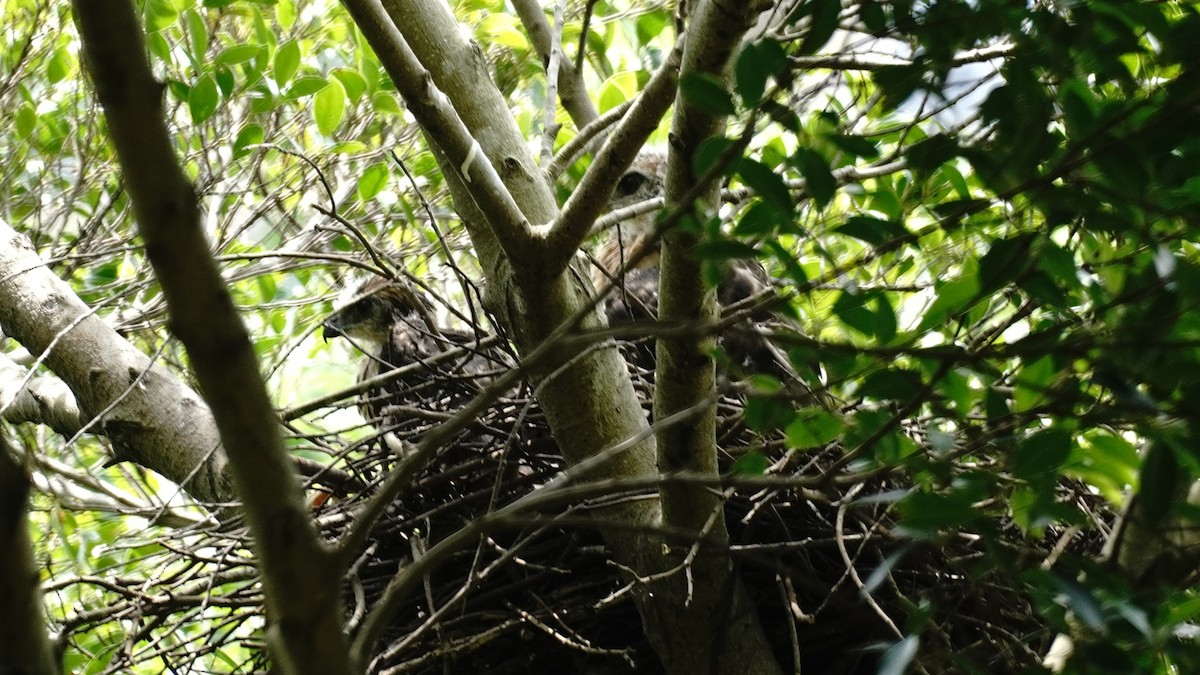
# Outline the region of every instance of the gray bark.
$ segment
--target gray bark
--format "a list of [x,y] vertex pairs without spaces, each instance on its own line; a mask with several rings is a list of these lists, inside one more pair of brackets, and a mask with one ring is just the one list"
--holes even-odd
[[[630,438],[646,434],[647,423],[620,356],[612,345],[580,355],[567,346],[557,347],[553,341],[564,326],[574,325],[594,292],[577,262],[566,267],[550,264],[560,252],[531,237],[517,256],[507,236],[524,237],[546,231],[538,226],[555,222],[556,207],[503,100],[491,82],[481,49],[465,40],[458,25],[442,0],[388,0],[384,4],[396,27],[383,26],[371,0],[345,1],[426,132],[486,271],[491,308],[504,320],[521,355],[547,346],[556,352],[532,373],[540,401],[566,459],[573,467]],[[680,560],[651,529],[661,517],[659,502],[639,499],[595,514],[615,558],[638,574],[637,597],[649,638],[670,672],[778,673],[753,612],[743,601],[731,576],[678,565]],[[495,197],[490,184],[475,185],[461,170],[471,157],[462,155],[462,139],[440,137],[433,130],[452,127],[439,114],[461,119],[532,227],[525,231],[479,209]],[[656,475],[654,445],[648,438],[588,473],[595,480],[637,479]],[[686,621],[678,620],[692,605],[728,610],[705,617],[704,631],[694,631],[696,614]],[[453,115],[426,105],[438,98],[425,86],[406,87],[400,83],[426,81],[451,101]],[[579,323],[585,329],[603,325],[603,318],[588,311]],[[620,170],[616,161],[600,162],[616,181]],[[570,230],[586,233],[589,228],[572,222]],[[650,577],[667,570],[666,581]],[[414,74],[409,53],[419,60]]]
[[[207,404],[194,392],[119,335],[76,296],[70,287],[46,268],[27,238],[0,221],[0,326],[8,336],[15,339],[36,356],[72,390],[82,420],[94,420],[94,431],[110,437],[117,461],[130,461],[151,469],[183,487],[192,497],[205,502],[226,502],[234,495],[217,429]],[[60,409],[45,420],[63,433],[79,431],[69,411]],[[23,402],[16,392],[10,391],[5,400]]]
[[85,55],[131,199],[148,256],[163,290],[170,316],[170,327],[186,347],[216,424],[253,538],[263,580],[270,622],[266,633],[276,669],[282,673],[347,674],[357,671],[350,660],[348,640],[342,630],[341,573],[334,557],[321,543],[285,449],[278,422],[260,373],[253,346],[227,291],[205,237],[195,192],[177,160],[165,121],[162,86],[150,72],[140,20],[130,0],[85,0],[73,3]]

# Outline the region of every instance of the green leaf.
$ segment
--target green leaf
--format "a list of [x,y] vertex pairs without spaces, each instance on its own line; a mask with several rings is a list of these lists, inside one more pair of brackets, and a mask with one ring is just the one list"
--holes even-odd
[[216,63],[222,65],[234,65],[251,61],[264,49],[260,44],[246,44],[244,45],[234,45],[223,50],[215,59]]
[[870,33],[878,37],[883,37],[887,29],[887,19],[886,14],[881,3],[874,0],[861,0],[859,4],[859,16]]
[[278,85],[282,87],[293,78],[298,71],[301,59],[300,48],[296,40],[287,40],[278,47],[275,54],[273,68],[273,78]]
[[834,313],[847,325],[868,336],[874,335],[875,317],[873,312],[865,305],[869,299],[866,294],[843,291],[838,297],[833,306]]
[[390,177],[389,165],[384,162],[377,162],[368,167],[362,172],[357,185],[357,191],[359,199],[364,202],[371,200],[383,190]]
[[401,114],[402,110],[395,97],[391,92],[378,92],[372,96],[372,107],[375,112],[379,113],[397,115]]
[[1011,470],[1017,478],[1033,481],[1055,473],[1066,461],[1072,449],[1072,435],[1067,430],[1057,427],[1051,427],[1037,432],[1018,445],[1014,450],[1011,457]]
[[328,86],[318,92],[314,98],[313,106],[314,114],[320,133],[327,136],[332,135],[341,123],[345,115],[346,103],[345,92],[340,82],[336,78],[329,80]]
[[763,96],[767,81],[772,76],[776,76],[788,66],[787,57],[781,45],[775,40],[767,38],[754,43],[747,44],[738,55],[734,70],[735,88],[746,108],[754,107]]
[[840,436],[844,429],[844,425],[841,419],[826,410],[814,408],[806,408],[798,411],[786,428],[786,436],[789,447],[800,449],[820,447]]
[[795,158],[799,168],[806,181],[806,190],[820,208],[824,208],[832,199],[837,189],[836,181],[825,158],[813,150],[802,148],[797,151]]
[[944,325],[950,319],[965,310],[977,298],[979,291],[979,283],[976,275],[971,274],[940,284],[936,289],[936,295],[934,301],[926,312],[917,330],[921,332]]
[[805,4],[805,14],[811,15],[811,22],[799,50],[799,55],[809,55],[814,54],[828,42],[837,28],[841,10],[841,0],[811,0]]
[[275,6],[276,14],[276,22],[284,29],[290,29],[294,25],[296,18],[296,8],[293,0],[278,0]]
[[292,86],[287,90],[286,97],[290,99],[296,99],[313,94],[322,90],[327,86],[328,82],[326,79],[318,76],[303,76],[293,82]]
[[38,117],[35,109],[33,105],[29,103],[23,103],[17,110],[15,117],[15,128],[18,138],[24,139],[28,137],[36,127]]
[[925,139],[909,147],[905,152],[910,167],[917,171],[932,172],[958,155],[959,147],[955,137],[945,134],[939,134]]
[[903,224],[893,221],[864,216],[850,216],[842,226],[837,227],[834,231],[863,241],[873,245],[882,245],[888,243],[908,234]]
[[874,301],[875,309],[874,313],[875,323],[874,332],[877,339],[884,344],[890,343],[898,331],[898,324],[895,311],[885,293],[875,293]]
[[790,217],[794,209],[795,201],[781,176],[778,172],[755,160],[747,158],[742,158],[736,163],[737,171],[742,180],[767,202],[775,208],[785,217]]
[[920,373],[912,370],[897,367],[888,369],[876,371],[867,376],[859,391],[862,396],[879,400],[889,400],[908,401],[912,399],[923,389],[924,385]]
[[934,205],[930,208],[939,219],[955,221],[983,210],[991,205],[991,201],[987,199],[958,199],[944,202]]
[[735,89],[746,107],[752,107],[763,95],[768,78],[771,74],[768,70],[766,64],[760,59],[757,43],[749,43],[744,46],[735,63],[734,74]]
[[204,75],[193,84],[188,94],[188,102],[190,114],[194,124],[202,123],[211,117],[216,110],[219,100],[219,94],[216,82],[211,75]]
[[171,0],[147,0],[144,7],[144,16],[147,32],[157,32],[176,23],[178,14]]
[[1139,519],[1145,524],[1151,526],[1158,524],[1166,515],[1179,494],[1186,474],[1182,471],[1174,451],[1169,444],[1159,439],[1155,439],[1151,443],[1140,470],[1137,510]]
[[53,51],[52,55],[47,64],[46,69],[47,80],[51,84],[56,84],[71,75],[74,63],[74,60],[69,51],[66,47],[60,45]]
[[1061,593],[1065,596],[1069,608],[1075,613],[1076,617],[1094,631],[1103,632],[1106,626],[1103,609],[1089,589],[1070,576],[1053,568],[1050,573]]
[[778,210],[771,207],[762,201],[754,201],[741,215],[734,229],[734,234],[740,237],[749,237],[770,236],[777,232],[785,222]]
[[1030,252],[1038,236],[1033,233],[1024,233],[1008,239],[997,239],[992,242],[988,252],[979,261],[979,281],[980,291],[985,294],[995,291],[1020,276],[1031,265]]
[[668,13],[661,11],[649,11],[639,15],[636,24],[636,32],[638,43],[642,45],[646,45],[652,41],[668,26],[670,22]]
[[217,66],[214,70],[213,75],[223,98],[227,98],[232,96],[236,84],[235,77],[231,70],[224,66]]
[[362,96],[366,89],[366,81],[357,71],[346,68],[337,68],[332,71],[333,76],[341,82],[350,101],[356,101]]
[[701,242],[693,248],[697,256],[702,259],[720,261],[735,259],[756,259],[761,256],[759,250],[753,246],[744,242],[726,239]]
[[856,135],[831,134],[825,137],[833,144],[844,152],[852,156],[870,159],[878,157],[880,153],[876,143],[864,137]]
[[[790,406],[778,399],[751,396],[746,402],[744,413],[747,425],[752,429],[761,433],[771,433],[790,423],[793,418],[793,412]],[[763,377],[755,378],[762,382]]]
[[629,71],[624,71],[611,76],[601,85],[599,99],[599,106],[601,114],[632,99],[636,96],[638,86],[636,73]]
[[1057,372],[1053,358],[1049,356],[1044,356],[1023,366],[1015,377],[1014,408],[1015,412],[1023,412],[1033,408],[1044,400],[1048,389]]
[[883,95],[882,104],[885,112],[890,112],[906,101],[915,92],[923,85],[924,64],[914,64],[899,66],[886,66],[878,68],[872,73],[873,80]]
[[984,517],[983,513],[979,511],[967,496],[959,494],[939,494],[919,491],[911,494],[898,503],[898,507],[903,517],[901,523],[905,528],[921,532],[932,532],[942,529],[956,529]]
[[195,63],[203,63],[208,46],[208,28],[201,14],[193,10],[188,10],[186,13],[189,43],[192,57]]
[[528,51],[529,46],[521,29],[518,18],[512,14],[499,12],[488,12],[477,25],[477,31],[482,41],[498,45],[521,52]]
[[760,452],[756,450],[751,450],[734,461],[730,468],[730,472],[735,475],[761,476],[765,475],[770,466],[770,461]]
[[718,116],[732,115],[736,110],[731,96],[721,83],[711,76],[704,74],[692,74],[681,79],[679,86],[684,99],[688,102],[709,115]]
[[[723,136],[714,136],[705,139],[701,142],[693,156],[692,163],[693,175],[699,176],[706,173],[724,159],[727,162],[723,169],[728,176],[736,165],[736,156],[730,150],[734,142]],[[731,156],[734,161],[729,161]]]
[[237,158],[247,154],[251,151],[247,147],[252,145],[256,145],[262,143],[264,138],[264,131],[258,124],[247,124],[238,133],[233,145],[233,157]]
[[1039,265],[1057,284],[1072,288],[1079,287],[1078,270],[1075,260],[1075,256],[1052,241],[1044,241],[1040,251]]

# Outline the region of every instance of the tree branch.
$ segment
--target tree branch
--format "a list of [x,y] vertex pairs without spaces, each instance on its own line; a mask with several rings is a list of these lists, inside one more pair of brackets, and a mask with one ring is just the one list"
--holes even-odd
[[535,241],[531,234],[530,224],[501,179],[486,150],[473,136],[449,98],[439,89],[435,79],[418,58],[377,0],[342,0],[345,6],[361,29],[390,76],[414,117],[445,155],[463,181],[471,186],[472,195],[509,260],[527,260]]
[[[692,602],[679,609],[671,624],[657,627],[664,637],[657,645],[669,672],[691,672],[711,668],[715,672],[780,673],[746,590],[726,560],[703,557],[690,564],[696,590]],[[666,206],[691,205],[694,228],[670,228],[663,233],[659,296],[659,318],[666,321],[711,322],[717,315],[715,290],[704,284],[700,259],[694,254],[700,227],[718,212],[720,201],[720,182],[714,181],[690,202],[681,201],[694,195],[697,178],[692,171],[694,154],[704,140],[723,135],[726,121],[697,107],[679,91],[676,96],[666,180]],[[680,71],[680,81],[699,75],[728,81],[727,72],[734,53],[762,7],[756,3],[733,0],[709,0],[692,6]],[[662,419],[711,399],[716,388],[712,338],[681,336],[657,340],[654,419]],[[656,434],[658,469],[665,473],[684,471],[717,476],[716,405],[708,405],[692,424],[662,427]],[[716,545],[728,545],[723,494],[692,485],[664,485],[661,491],[664,526],[707,534]],[[681,579],[664,580],[676,595],[690,591]]]
[[651,133],[657,128],[662,117],[673,101],[682,51],[677,47],[652,77],[624,118],[615,129],[576,189],[568,199],[547,236],[545,266],[556,274],[566,267],[590,232],[598,216],[607,208],[614,186],[630,165]]
[[[66,407],[51,406],[44,420],[60,432],[74,436],[87,421],[101,415],[96,431],[111,438],[117,460],[131,461],[162,474],[202,502],[228,502],[234,495],[217,429],[207,404],[194,392],[122,338],[74,294],[70,287],[46,268],[27,238],[0,221],[0,323],[8,334],[41,359],[72,391],[80,414],[76,420]],[[24,394],[10,390],[4,400],[22,404]],[[49,399],[37,400],[39,392],[29,392],[39,407],[49,405]]]
[[339,571],[318,538],[284,447],[281,432],[259,371],[254,349],[230,299],[201,228],[200,214],[193,188],[176,159],[163,114],[163,87],[151,74],[139,18],[129,0],[84,0],[73,3],[85,54],[126,181],[149,259],[160,281],[171,315],[170,326],[186,347],[217,424],[248,519],[262,567],[268,606],[272,619],[268,634],[276,667],[284,673],[352,673],[346,637],[342,631]]
[[[580,74],[568,60],[562,58],[558,66],[557,83],[560,99],[564,108],[574,121],[577,128],[583,128],[598,119],[598,113],[591,101]],[[546,20],[544,12],[536,0],[514,0],[513,4],[531,42],[541,58],[543,64],[549,64],[552,50],[562,53],[561,43],[555,41],[555,36]]]

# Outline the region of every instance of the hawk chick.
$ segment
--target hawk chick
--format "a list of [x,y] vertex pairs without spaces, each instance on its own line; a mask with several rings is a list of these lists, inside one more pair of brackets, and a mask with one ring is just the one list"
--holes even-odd
[[[602,245],[597,258],[600,267],[592,269],[593,282],[598,287],[628,267],[603,305],[610,325],[657,319],[660,254],[655,231],[656,213],[649,213],[626,219],[616,227]],[[765,372],[786,381],[803,384],[788,358],[758,330],[758,324],[774,317],[769,313],[760,313],[719,338],[720,344],[737,368],[750,372]],[[614,210],[665,195],[666,154],[661,151],[643,151],[616,185],[609,206]],[[728,264],[717,286],[718,302],[723,309],[771,290],[770,280],[762,266],[754,260],[737,259]],[[653,370],[653,350],[643,348],[634,359],[640,367]],[[799,332],[800,328],[793,323],[789,327]]]
[[358,382],[401,369],[405,372],[362,393],[358,406],[365,418],[381,428],[382,433],[395,432],[401,437],[409,439],[461,407],[490,382],[495,372],[512,366],[506,353],[494,347],[479,349],[480,337],[472,333],[438,328],[430,318],[429,304],[406,284],[376,277],[353,285],[323,326],[323,338],[343,336],[349,339],[368,356],[359,373]]

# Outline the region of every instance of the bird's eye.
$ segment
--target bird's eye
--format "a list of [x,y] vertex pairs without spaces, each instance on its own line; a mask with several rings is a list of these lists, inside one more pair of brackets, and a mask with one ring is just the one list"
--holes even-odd
[[649,182],[649,178],[643,173],[636,171],[630,171],[623,176],[619,181],[615,190],[617,195],[623,197],[628,197],[633,195]]
[[364,320],[368,314],[368,305],[366,301],[368,298],[354,303],[344,308],[341,312],[349,324]]

